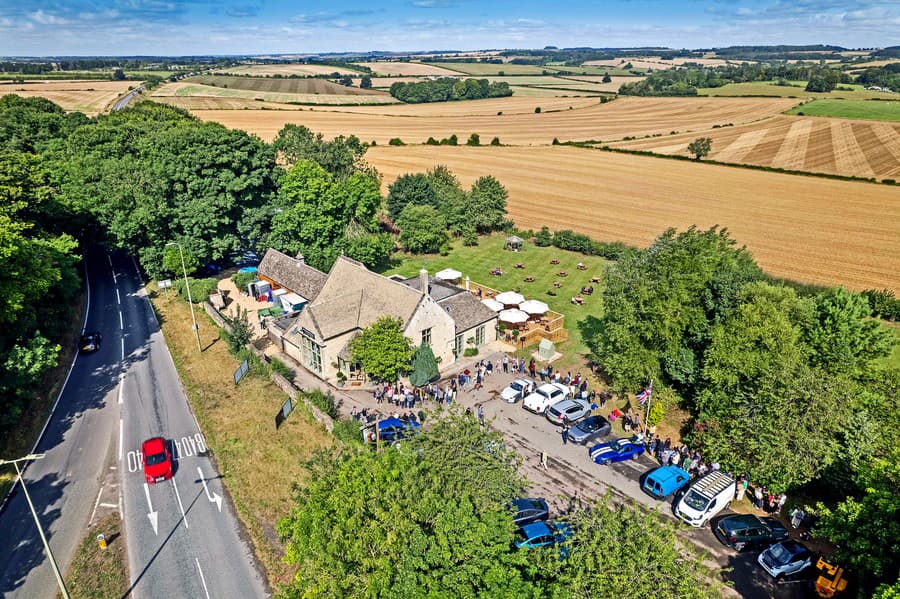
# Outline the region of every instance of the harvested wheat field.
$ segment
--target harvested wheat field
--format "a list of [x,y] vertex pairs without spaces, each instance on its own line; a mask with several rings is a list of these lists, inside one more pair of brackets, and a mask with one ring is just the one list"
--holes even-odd
[[215,72],[223,74],[232,74],[262,76],[262,77],[280,75],[288,78],[293,75],[306,76],[331,75],[336,72],[342,75],[357,75],[361,72],[342,67],[314,64],[297,64],[260,64],[244,65],[229,67]]
[[[261,101],[245,98],[235,98],[204,96],[154,96],[149,97],[152,101],[184,109],[189,111],[200,110],[303,110],[303,106],[296,104],[291,104]],[[333,98],[347,98],[347,96],[336,96]]]
[[402,62],[381,61],[377,62],[365,62],[355,63],[369,68],[377,75],[388,76],[459,76],[460,72],[433,65],[414,62]]
[[728,227],[739,244],[747,246],[768,274],[816,284],[843,285],[851,289],[888,288],[900,293],[900,195],[896,187],[860,182],[839,181],[569,147],[493,148],[409,146],[370,148],[366,159],[383,174],[386,185],[403,173],[425,170],[439,164],[447,165],[467,186],[485,173],[497,177],[509,190],[508,212],[519,227],[538,229],[545,224],[553,230],[572,229],[602,240],[616,240],[644,247],[669,226],[683,229],[693,224],[706,228],[716,224]]
[[341,85],[324,79],[313,78],[301,79],[280,79],[241,77],[213,76],[197,76],[183,80],[183,83],[217,87],[224,88],[287,94],[369,95],[376,95],[383,96],[385,92]]
[[0,95],[15,94],[24,97],[42,97],[52,101],[67,111],[78,111],[90,115],[95,115],[107,109],[121,96],[127,93],[129,87],[133,87],[139,84],[132,81],[61,80],[57,81],[18,83],[0,83]]
[[435,116],[496,116],[499,111],[504,115],[521,114],[533,114],[536,106],[541,106],[543,112],[585,108],[599,104],[599,99],[595,97],[564,98],[560,97],[547,98],[535,103],[535,99],[512,96],[508,97],[465,101],[441,102],[417,104],[398,104],[374,106],[338,106],[329,110],[367,114],[379,114],[416,117]]
[[[258,102],[258,109],[264,109],[266,103],[281,103],[322,104],[326,105],[337,104],[395,104],[397,100],[382,92],[375,92],[361,95],[357,94],[327,93],[280,93],[227,88],[184,82],[177,82],[164,85],[152,92],[152,98],[177,97],[226,98]],[[334,86],[338,88],[343,86]]]
[[[200,119],[219,122],[226,126],[246,130],[270,141],[286,123],[302,124],[328,137],[353,134],[366,141],[374,140],[381,144],[398,137],[407,143],[423,143],[431,136],[439,139],[453,134],[465,138],[475,131],[485,141],[497,136],[503,144],[522,145],[547,145],[555,138],[561,140],[617,140],[627,136],[667,134],[671,131],[705,131],[717,124],[755,121],[781,112],[794,105],[798,100],[779,98],[648,98],[628,97],[579,109],[536,114],[473,115],[462,112],[445,116],[434,116],[430,105],[421,105],[422,117],[344,113],[316,110],[297,112],[249,111],[194,111]],[[465,111],[472,100],[447,104]],[[532,99],[534,107],[541,107],[544,99]]]
[[[723,162],[743,163],[795,170],[871,178],[900,178],[900,123],[794,116],[778,116],[758,122],[739,126],[716,129],[704,134],[712,139],[712,150],[708,158]],[[677,135],[673,136],[619,143],[614,146],[632,149],[649,150],[664,154],[688,155],[687,146],[697,135]]]

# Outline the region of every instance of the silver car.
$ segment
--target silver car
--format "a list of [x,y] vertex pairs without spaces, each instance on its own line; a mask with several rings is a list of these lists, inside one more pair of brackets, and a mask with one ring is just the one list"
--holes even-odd
[[591,411],[591,406],[589,402],[581,399],[567,399],[554,404],[547,409],[545,415],[550,422],[556,425],[561,425],[567,422],[573,423],[587,416]]
[[518,401],[534,391],[534,382],[530,380],[522,378],[511,381],[510,385],[503,389],[500,394],[501,399],[508,403],[514,403]]
[[611,424],[603,416],[597,415],[592,415],[581,420],[570,429],[568,437],[570,441],[578,444],[585,445],[607,435],[611,432]]

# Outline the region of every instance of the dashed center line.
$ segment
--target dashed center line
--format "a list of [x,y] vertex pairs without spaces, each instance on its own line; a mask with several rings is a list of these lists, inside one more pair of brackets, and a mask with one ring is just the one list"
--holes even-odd
[[[189,529],[188,523],[181,498],[177,488],[177,483],[176,485],[175,480],[173,477],[172,481],[172,485],[175,492],[178,503],[182,514],[185,527]],[[198,565],[199,568],[199,562]]]
[[200,566],[199,559],[195,557],[195,560],[200,576],[204,591],[207,599],[210,599],[210,596],[202,570]]

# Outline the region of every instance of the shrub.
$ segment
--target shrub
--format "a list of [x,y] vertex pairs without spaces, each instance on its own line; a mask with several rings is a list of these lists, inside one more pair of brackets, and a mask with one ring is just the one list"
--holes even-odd
[[391,138],[389,141],[389,145],[394,146],[402,146],[406,144],[399,138]]
[[478,245],[478,237],[475,231],[471,229],[468,229],[463,232],[462,237],[463,245],[469,247]]
[[457,134],[453,134],[447,138],[443,138],[440,142],[440,145],[450,145],[454,146],[458,145],[458,139],[456,135]]
[[544,226],[535,236],[534,242],[536,246],[541,247],[548,247],[553,245],[553,237],[548,227]]
[[498,111],[497,114],[497,116],[499,116],[503,115],[503,111]]
[[619,260],[629,249],[627,245],[622,242],[604,242],[592,241],[592,255],[600,256],[610,260]]
[[592,240],[586,235],[576,233],[570,230],[563,230],[556,232],[553,236],[553,240],[552,244],[556,247],[566,250],[574,251],[589,255],[592,253]]
[[552,141],[552,145],[559,145],[560,142],[559,141],[557,137],[554,137]]
[[284,377],[289,380],[292,380],[294,374],[292,369],[279,359],[274,357],[270,357],[269,362],[270,370]]
[[255,273],[239,272],[232,275],[231,280],[235,285],[239,291],[246,291],[248,284],[256,280],[257,277]]
[[434,137],[430,137],[425,141],[426,145],[439,145],[439,142]]
[[[245,359],[248,363],[248,376],[260,376],[264,377],[268,375],[268,367],[258,358],[256,354],[246,347],[241,347],[239,351],[235,352],[233,355],[239,362],[243,362]],[[222,330],[222,334],[226,337],[226,343],[228,333]]]
[[877,290],[875,289],[867,289],[861,293],[867,298],[873,314],[886,320],[896,321],[900,321],[900,301],[895,296],[894,292],[888,289]]
[[362,440],[360,429],[360,425],[356,420],[341,418],[334,421],[332,434],[340,441],[348,445],[362,445]]
[[239,354],[251,340],[252,336],[252,329],[249,322],[247,309],[242,311],[238,306],[238,315],[228,320],[231,328],[231,332],[224,331],[225,340],[231,353],[235,355]]
[[475,133],[472,133],[466,143],[466,145],[471,146],[479,146],[480,144],[480,138],[479,134]]
[[463,353],[464,357],[473,357],[477,355],[478,355],[478,348],[474,347],[470,347],[465,349]]
[[323,393],[320,389],[316,389],[304,393],[305,398],[311,403],[323,412],[333,418],[337,418],[338,412],[338,406],[334,397],[331,393]]
[[493,146],[500,146],[501,144],[499,138],[500,137],[495,137],[491,140],[490,145]]
[[[196,279],[188,277],[188,281],[190,286],[190,293],[193,303],[197,304],[207,300],[208,298],[217,288],[218,281],[214,278]],[[184,278],[176,278],[172,284],[181,299],[187,300],[188,295]]]
[[541,113],[541,106],[540,108],[539,106],[535,108],[534,113]]

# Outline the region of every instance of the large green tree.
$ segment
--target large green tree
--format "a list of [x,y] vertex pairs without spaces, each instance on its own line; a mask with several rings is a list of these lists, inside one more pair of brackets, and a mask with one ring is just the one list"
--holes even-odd
[[480,426],[475,418],[459,415],[446,416],[416,438],[380,453],[366,451],[323,454],[313,463],[310,480],[298,493],[296,507],[277,527],[286,542],[286,560],[298,566],[294,581],[283,590],[282,597],[535,597],[532,585],[526,579],[526,552],[516,552],[511,543],[513,524],[507,501],[523,486],[514,452],[504,448],[500,434]]
[[410,339],[404,336],[403,331],[402,320],[384,316],[362,330],[349,344],[351,355],[362,364],[363,370],[370,376],[379,381],[396,382],[401,375],[410,372],[410,362],[414,352],[414,348]]
[[437,363],[433,352],[430,346],[423,344],[417,348],[412,361],[412,369],[409,378],[411,384],[418,387],[424,386],[438,378],[439,374]]
[[433,253],[439,251],[448,242],[447,229],[447,223],[445,217],[436,209],[426,205],[421,206],[409,205],[402,212],[395,223],[401,230],[399,238],[401,244],[405,250],[414,253]]
[[367,148],[356,136],[339,136],[328,142],[321,133],[315,134],[306,127],[301,125],[287,124],[278,134],[272,145],[290,165],[302,160],[314,161],[338,180],[343,180],[355,173],[366,173],[374,176],[375,172],[365,163],[364,158]]

